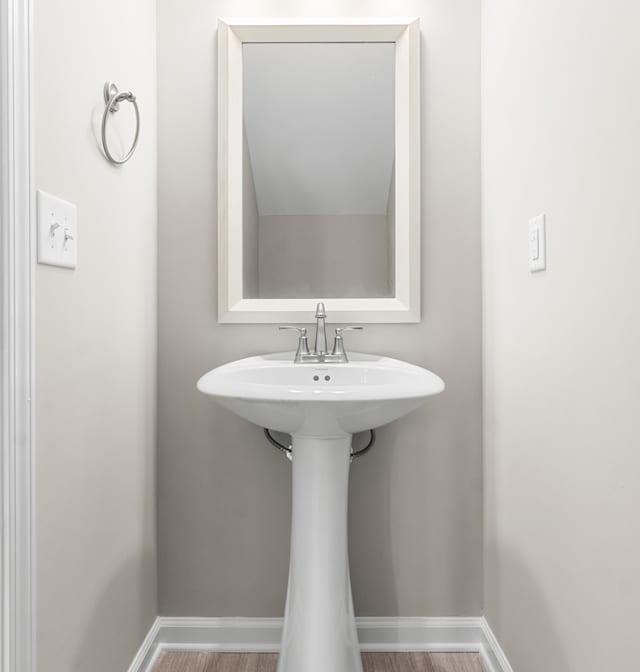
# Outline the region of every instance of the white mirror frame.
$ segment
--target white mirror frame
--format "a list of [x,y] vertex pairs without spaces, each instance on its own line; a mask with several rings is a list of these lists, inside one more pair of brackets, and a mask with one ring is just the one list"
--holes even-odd
[[[419,19],[220,19],[218,23],[218,318],[222,323],[274,323],[307,321],[316,301],[323,301],[333,321],[357,323],[403,323],[420,321],[420,40]],[[300,298],[264,299],[243,297],[243,216],[242,209],[243,167],[243,79],[242,44],[250,42],[395,42],[395,178],[396,202],[395,225],[395,298]]]

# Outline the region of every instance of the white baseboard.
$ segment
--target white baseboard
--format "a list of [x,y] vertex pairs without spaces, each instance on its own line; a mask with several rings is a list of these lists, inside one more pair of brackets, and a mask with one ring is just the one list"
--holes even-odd
[[[386,651],[479,652],[487,672],[513,672],[486,620],[482,617],[474,618],[357,618],[357,624],[359,641],[363,651]],[[151,672],[157,656],[163,651],[279,652],[283,620],[279,618],[180,618],[158,617],[149,632],[128,672]]]
[[513,669],[486,619],[483,617],[481,620],[484,635],[486,639],[486,653],[489,660],[489,670],[495,670],[495,672],[513,672]]
[[155,620],[140,647],[134,659],[129,667],[128,672],[151,672],[156,657],[161,649],[160,636],[160,631],[161,627],[160,622],[161,620],[158,616]]

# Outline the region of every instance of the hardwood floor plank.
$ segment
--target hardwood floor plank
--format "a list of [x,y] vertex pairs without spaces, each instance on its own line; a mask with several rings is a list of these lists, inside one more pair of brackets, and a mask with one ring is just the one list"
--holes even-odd
[[479,654],[475,653],[430,653],[429,656],[433,672],[484,672],[484,668]]
[[[278,654],[236,653],[162,652],[152,672],[277,672]],[[364,672],[485,672],[478,654],[472,653],[376,652],[377,653],[362,653]]]
[[362,653],[363,669],[367,672],[434,672],[427,654],[418,654],[415,657],[413,653],[405,652],[398,653],[384,652],[378,652],[374,653]]
[[204,672],[276,672],[278,656],[277,654],[268,654],[246,653],[242,654],[234,653],[211,653]]
[[393,653],[362,653],[364,672],[484,672],[479,654],[469,653],[454,653],[397,652]]
[[197,652],[174,652],[168,651],[161,653],[153,668],[153,672],[204,672],[208,654]]

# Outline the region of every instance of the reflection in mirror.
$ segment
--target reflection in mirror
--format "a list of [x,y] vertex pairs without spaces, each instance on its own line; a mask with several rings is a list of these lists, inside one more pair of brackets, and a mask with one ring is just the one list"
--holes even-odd
[[244,132],[243,176],[243,290],[244,298],[374,298],[395,296],[394,239],[395,200],[394,165],[395,43],[378,42],[266,43],[243,43],[243,110]]

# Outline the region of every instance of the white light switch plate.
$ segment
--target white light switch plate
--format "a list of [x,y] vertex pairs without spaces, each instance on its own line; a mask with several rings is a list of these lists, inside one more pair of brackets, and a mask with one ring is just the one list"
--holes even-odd
[[531,272],[542,271],[546,269],[546,237],[545,214],[542,214],[529,220],[528,227],[529,268]]
[[37,196],[38,263],[74,269],[77,264],[77,210],[75,205],[38,189]]

